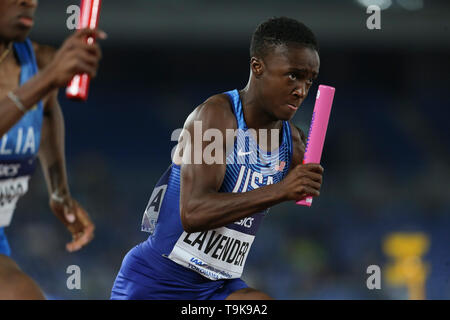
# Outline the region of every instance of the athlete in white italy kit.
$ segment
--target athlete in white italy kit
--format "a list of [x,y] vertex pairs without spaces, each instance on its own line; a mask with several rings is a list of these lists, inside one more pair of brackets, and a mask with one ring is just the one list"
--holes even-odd
[[[211,97],[193,111],[187,119],[172,163],[153,190],[142,221],[142,230],[150,233],[149,238],[129,251],[125,257],[112,289],[111,299],[270,299],[267,294],[248,287],[240,278],[257,230],[269,207],[284,201],[300,200],[308,196],[318,196],[322,181],[323,168],[318,164],[302,164],[305,147],[305,136],[290,121],[305,98],[319,71],[319,59],[317,43],[312,32],[300,22],[287,18],[273,18],[259,25],[252,38],[251,47],[250,80],[243,90],[233,90]],[[216,162],[205,161],[195,162],[199,150],[195,147],[200,145],[200,156],[207,154],[211,141],[195,141],[196,127],[200,124],[203,132],[213,129],[223,137],[227,137],[227,129],[237,133],[232,140],[223,139],[218,148],[223,154]],[[220,73],[220,60],[217,64]]]

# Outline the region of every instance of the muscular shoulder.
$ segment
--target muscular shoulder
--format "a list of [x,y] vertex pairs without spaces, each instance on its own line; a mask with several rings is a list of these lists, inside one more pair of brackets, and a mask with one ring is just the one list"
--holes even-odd
[[[183,143],[185,138],[189,141],[196,137],[198,125],[197,123],[200,122],[200,133],[202,137],[208,129],[216,129],[220,131],[222,135],[222,143],[225,150],[231,147],[233,140],[226,139],[227,133],[227,129],[236,129],[237,126],[231,104],[226,94],[219,94],[211,97],[194,109],[192,113],[189,115],[184,124],[183,132],[181,133],[173,161],[177,164],[181,164],[184,156]],[[190,133],[190,135],[185,135],[186,133]]]
[[190,123],[193,121],[202,121],[204,124],[203,129],[208,128],[216,128],[220,130],[231,129],[235,129],[237,126],[234,114],[232,108],[230,100],[226,94],[217,94],[209,98],[195,109],[189,116],[186,123]]
[[293,133],[294,136],[295,134],[295,138],[300,140],[304,145],[306,145],[307,139],[306,135],[305,134],[302,129],[295,125],[290,121],[291,128]]
[[52,60],[57,50],[54,47],[46,45],[39,44],[35,42],[32,42],[39,70],[40,69],[42,69],[49,64]]

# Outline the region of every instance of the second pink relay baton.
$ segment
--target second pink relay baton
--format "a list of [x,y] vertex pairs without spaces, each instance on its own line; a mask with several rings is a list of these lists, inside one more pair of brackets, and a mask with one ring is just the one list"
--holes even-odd
[[[314,108],[305,151],[303,163],[320,163],[326,133],[334,96],[335,88],[330,86],[323,85],[319,85]],[[308,197],[295,203],[299,204],[297,205],[311,206],[312,202],[312,197]]]

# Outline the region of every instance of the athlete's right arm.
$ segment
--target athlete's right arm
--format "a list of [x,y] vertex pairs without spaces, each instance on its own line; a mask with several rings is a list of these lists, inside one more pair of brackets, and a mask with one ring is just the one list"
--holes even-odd
[[[189,134],[185,140],[183,159],[181,166],[180,189],[180,212],[182,225],[185,231],[190,233],[209,230],[230,224],[281,202],[291,200],[300,200],[308,196],[318,196],[322,178],[323,169],[318,164],[298,165],[290,171],[286,178],[279,183],[261,187],[257,189],[243,193],[228,193],[218,192],[224,179],[226,170],[226,129],[236,128],[234,116],[225,97],[219,95],[208,100],[197,108],[187,119],[184,128]],[[202,127],[202,135],[208,129],[213,128],[217,129],[222,133],[223,141],[221,142],[223,154],[221,163],[206,164],[203,159],[202,154],[209,154],[209,151],[205,152],[205,147],[212,142],[194,141],[196,121],[198,130],[200,122]],[[202,158],[201,164],[194,164],[195,153]],[[195,150],[196,145],[200,146],[199,150]],[[234,141],[227,147],[232,147]]]
[[[54,59],[49,63],[47,67],[36,75],[26,83],[13,92],[28,111],[31,108],[39,101],[43,99],[52,91],[57,88],[67,85],[71,78],[77,74],[86,73],[93,77],[95,77],[99,61],[101,57],[101,52],[98,44],[90,45],[85,42],[86,37],[93,36],[97,38],[104,39],[106,35],[102,30],[83,29],[77,31],[67,39],[55,55]],[[0,137],[4,135],[17,122],[22,118],[23,112],[15,106],[13,101],[8,97],[0,98]]]

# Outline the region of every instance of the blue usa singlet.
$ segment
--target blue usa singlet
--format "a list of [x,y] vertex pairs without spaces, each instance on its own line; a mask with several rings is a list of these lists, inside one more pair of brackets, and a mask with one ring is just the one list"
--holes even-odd
[[[4,233],[3,228],[10,224],[17,202],[28,190],[28,182],[36,164],[37,153],[39,148],[43,115],[43,107],[42,102],[39,102],[29,111],[5,134],[1,137],[0,144],[0,254],[10,255],[10,249]],[[26,41],[13,44],[14,52],[20,64],[21,69],[19,85],[22,85],[35,75],[38,71],[37,65],[31,41],[27,39]]]
[[[258,213],[220,228],[202,232],[188,233],[183,230],[180,217],[180,167],[173,162],[160,179],[152,193],[142,220],[142,230],[152,233],[142,247],[141,252],[144,256],[149,249],[190,270],[194,271],[211,280],[233,279],[241,277],[248,254],[258,228],[267,210]],[[238,90],[226,92],[230,99],[237,122],[238,128],[233,151],[227,154],[227,163],[225,177],[219,192],[246,192],[267,185],[279,182],[287,175],[292,157],[292,144],[291,129],[288,121],[283,121],[283,126],[281,132],[281,142],[278,148],[271,152],[264,152],[260,150],[252,136],[248,134],[249,130],[245,122]]]

